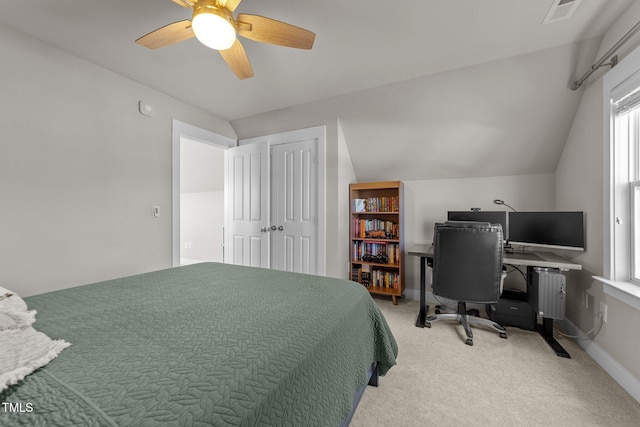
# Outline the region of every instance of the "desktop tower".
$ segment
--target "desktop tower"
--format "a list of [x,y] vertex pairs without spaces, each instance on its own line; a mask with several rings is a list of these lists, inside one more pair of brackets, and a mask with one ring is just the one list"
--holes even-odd
[[566,277],[557,269],[536,267],[530,271],[529,278],[528,300],[535,312],[542,317],[553,319],[565,319],[566,287]]

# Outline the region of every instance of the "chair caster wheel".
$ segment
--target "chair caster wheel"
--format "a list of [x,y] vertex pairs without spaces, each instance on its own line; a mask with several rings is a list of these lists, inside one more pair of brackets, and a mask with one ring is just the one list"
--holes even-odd
[[507,334],[505,333],[500,333],[499,336],[500,334],[500,338],[507,339]]
[[468,346],[473,346],[473,340],[469,338],[467,338],[465,342],[465,344],[470,345]]
[[441,314],[440,310],[438,309],[436,309],[435,312],[436,316],[437,315]]
[[425,322],[425,327],[430,328],[431,328],[431,323],[429,322]]

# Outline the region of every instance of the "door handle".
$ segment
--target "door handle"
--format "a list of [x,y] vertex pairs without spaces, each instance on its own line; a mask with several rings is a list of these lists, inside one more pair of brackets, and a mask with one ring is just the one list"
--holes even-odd
[[283,231],[284,229],[284,227],[283,226],[279,226],[278,229],[279,231]]
[[273,231],[274,231],[278,228],[274,225],[273,225],[269,228]]
[[268,228],[266,227],[262,227],[261,226],[260,231],[263,233],[268,231]]

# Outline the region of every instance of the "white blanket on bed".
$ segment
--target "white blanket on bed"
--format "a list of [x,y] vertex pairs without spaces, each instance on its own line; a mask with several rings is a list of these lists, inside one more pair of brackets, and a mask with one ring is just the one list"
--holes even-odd
[[11,294],[12,296],[0,300],[0,391],[16,383],[35,370],[45,365],[55,358],[65,348],[71,344],[63,340],[53,340],[44,334],[35,330],[31,325],[35,322],[36,310],[29,311],[25,302],[17,295],[4,288],[0,287],[0,296]]

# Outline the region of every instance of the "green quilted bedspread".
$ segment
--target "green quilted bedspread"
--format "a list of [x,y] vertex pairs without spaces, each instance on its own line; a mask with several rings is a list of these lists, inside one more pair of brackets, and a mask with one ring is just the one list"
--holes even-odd
[[35,328],[55,339],[64,339],[73,343],[53,361],[0,394],[0,402],[31,403],[33,412],[0,412],[0,425],[51,426],[206,426],[242,425],[247,426],[338,426],[349,412],[355,391],[368,382],[367,371],[373,361],[377,361],[382,376],[396,363],[397,345],[382,314],[364,287],[354,282],[308,275],[212,263],[204,263],[133,276],[25,298],[30,309],[38,310]]

